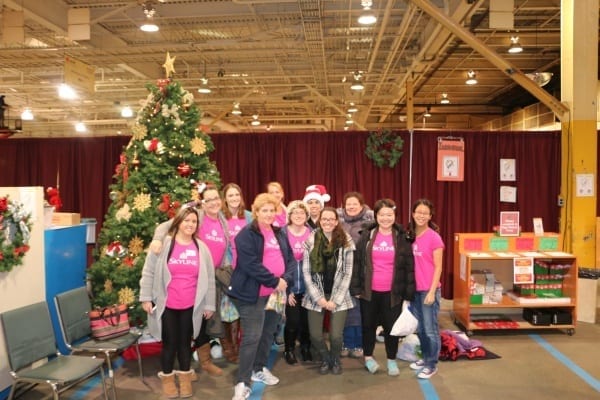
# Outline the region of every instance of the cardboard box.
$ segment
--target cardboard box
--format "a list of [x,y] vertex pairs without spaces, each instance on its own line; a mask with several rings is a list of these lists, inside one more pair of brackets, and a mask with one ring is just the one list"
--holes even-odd
[[66,213],[54,212],[52,216],[52,225],[57,226],[68,226],[79,225],[81,220],[79,213]]

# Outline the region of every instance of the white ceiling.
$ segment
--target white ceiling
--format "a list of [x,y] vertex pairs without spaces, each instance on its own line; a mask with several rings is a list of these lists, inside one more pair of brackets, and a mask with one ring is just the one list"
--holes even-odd
[[[81,118],[93,135],[125,133],[131,121],[120,117],[121,105],[136,107],[147,95],[146,85],[166,76],[163,67],[167,51],[176,58],[174,78],[194,95],[208,125],[215,131],[259,131],[269,128],[275,131],[341,130],[345,127],[347,106],[351,101],[359,105],[351,129],[405,128],[406,100],[406,80],[414,81],[414,117],[426,128],[469,128],[538,101],[483,56],[452,34],[410,0],[374,0],[372,8],[378,18],[377,24],[369,27],[359,25],[356,20],[362,11],[360,0],[175,0],[153,1],[160,32],[144,33],[139,28],[145,18],[141,1],[71,0],[1,0],[0,26],[7,26],[10,11],[24,11],[24,42],[8,44],[5,35],[0,43],[0,94],[4,94],[11,118],[18,117],[26,104],[32,108],[36,120],[23,122],[23,132],[12,137],[37,136],[71,136],[74,132],[73,123]],[[429,2],[450,20],[464,28],[523,73],[550,71],[556,73],[545,89],[559,98],[560,48],[560,0],[514,0],[514,30],[490,28],[489,0],[434,0]],[[58,100],[56,86],[63,81],[66,56],[89,64],[94,70],[95,92],[81,92],[80,100]],[[87,40],[69,40],[67,10],[83,8],[90,10],[91,39]],[[360,94],[349,89],[355,71],[362,71],[365,88]],[[507,54],[511,36],[519,36],[524,52],[515,56]],[[197,91],[205,70],[213,93],[201,95]],[[477,71],[479,85],[465,86],[466,72],[471,69]],[[235,101],[240,103],[242,116],[234,116],[230,112]],[[253,114],[258,114],[262,124],[259,128],[249,125]],[[433,116],[422,124],[425,107],[430,107]],[[452,104],[440,105],[441,93],[446,93]]]

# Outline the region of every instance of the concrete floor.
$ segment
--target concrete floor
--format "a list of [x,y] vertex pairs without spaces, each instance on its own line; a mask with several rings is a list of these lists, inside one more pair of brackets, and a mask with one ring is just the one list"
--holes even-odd
[[[282,380],[279,385],[263,388],[262,397],[258,396],[261,388],[256,388],[250,400],[337,399],[388,399],[395,398],[412,399],[473,400],[507,398],[512,400],[565,399],[600,399],[600,324],[578,323],[575,334],[571,337],[559,330],[507,331],[477,332],[473,338],[482,341],[485,348],[501,356],[501,359],[448,361],[439,363],[439,373],[428,382],[416,379],[407,362],[399,361],[401,373],[399,377],[389,377],[384,370],[374,375],[368,374],[360,360],[343,358],[344,373],[339,376],[317,374],[317,364],[289,366],[282,359],[282,351],[277,354],[272,372]],[[116,372],[118,398],[124,400],[161,399],[160,382],[156,376],[158,361],[156,357],[144,359],[145,385],[139,380],[136,361],[127,361]],[[194,385],[194,399],[230,399],[233,393],[233,384],[237,367],[231,364],[224,364],[224,377],[212,378],[205,374],[199,374],[199,379]],[[103,399],[98,385],[87,391],[83,391],[79,388],[69,390],[61,397],[65,399]],[[440,316],[440,329],[457,329],[446,304]],[[24,394],[20,399],[27,400],[51,398],[43,388],[36,388]],[[383,344],[377,344],[375,355],[384,365]]]

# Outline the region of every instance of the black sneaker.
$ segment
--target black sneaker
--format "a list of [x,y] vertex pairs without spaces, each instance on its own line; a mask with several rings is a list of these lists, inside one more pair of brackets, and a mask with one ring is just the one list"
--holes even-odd
[[337,375],[338,375],[342,374],[342,367],[340,362],[338,361],[334,361],[331,367],[331,370],[332,374]]
[[285,351],[284,353],[284,357],[286,361],[289,365],[293,365],[298,363],[297,359],[295,355],[294,351]]
[[303,361],[306,362],[312,362],[313,360],[312,354],[309,348],[304,348],[302,349],[301,350],[301,356]]
[[323,361],[320,366],[319,369],[319,373],[323,375],[328,374],[329,372],[329,364],[327,361]]

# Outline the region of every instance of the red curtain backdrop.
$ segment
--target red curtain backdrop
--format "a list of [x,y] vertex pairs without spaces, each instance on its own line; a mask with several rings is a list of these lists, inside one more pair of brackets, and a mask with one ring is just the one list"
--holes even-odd
[[[545,231],[558,231],[559,209],[556,204],[560,186],[560,132],[462,132],[398,131],[404,141],[404,154],[394,169],[376,167],[364,154],[368,132],[288,133],[226,134],[212,135],[216,150],[210,157],[217,163],[223,184],[234,181],[243,188],[248,209],[255,195],[265,190],[266,184],[271,181],[281,181],[286,194],[285,202],[302,198],[305,187],[311,184],[324,184],[332,197],[328,205],[339,207],[344,193],[354,190],[361,191],[369,205],[384,197],[392,198],[397,204],[397,220],[405,224],[408,220],[412,202],[421,197],[428,197],[436,206],[435,220],[440,226],[446,249],[444,256],[443,296],[452,299],[454,232],[490,232],[498,222],[500,211],[519,211],[523,231],[533,231],[532,217],[542,217]],[[0,186],[56,186],[58,173],[64,212],[80,212],[82,217],[97,218],[99,230],[109,203],[109,187],[122,148],[129,141],[129,137],[21,139],[0,140]],[[449,136],[463,138],[465,145],[465,182],[437,182],[437,138]],[[502,157],[516,159],[516,182],[500,182],[499,161]],[[503,203],[499,202],[499,188],[502,184],[517,187],[517,203]]]

